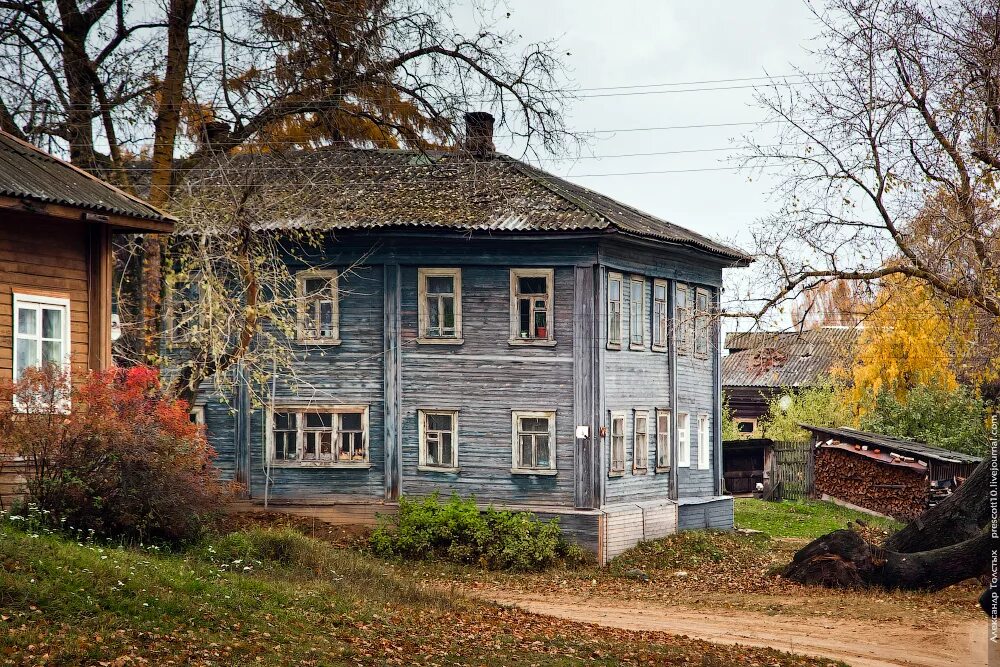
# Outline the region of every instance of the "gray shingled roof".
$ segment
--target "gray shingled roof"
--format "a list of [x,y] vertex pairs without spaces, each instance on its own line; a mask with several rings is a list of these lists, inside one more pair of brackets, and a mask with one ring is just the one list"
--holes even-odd
[[731,333],[726,336],[725,346],[730,352],[723,358],[722,371],[722,386],[739,387],[802,387],[815,386],[836,367],[846,361],[859,334],[858,329],[838,328],[832,327],[792,332],[765,332]]
[[56,158],[0,130],[0,195],[32,200],[43,203],[64,205],[93,211],[103,214],[112,214],[131,218],[161,222],[171,222],[175,219],[137,198],[130,195],[70,164]]
[[948,463],[976,464],[981,462],[983,458],[942,448],[911,440],[907,440],[849,428],[819,427],[800,423],[801,427],[821,436],[831,436],[836,439],[877,447],[913,456],[931,458],[941,462]]
[[187,177],[192,187],[209,193],[226,182],[246,182],[248,172],[254,180],[280,192],[297,192],[294,204],[260,227],[267,229],[365,229],[391,227],[413,227],[494,232],[614,231],[694,247],[744,266],[751,258],[741,251],[645,213],[498,152],[487,157],[473,157],[466,153],[323,148],[315,150],[220,158],[214,168],[201,169]]

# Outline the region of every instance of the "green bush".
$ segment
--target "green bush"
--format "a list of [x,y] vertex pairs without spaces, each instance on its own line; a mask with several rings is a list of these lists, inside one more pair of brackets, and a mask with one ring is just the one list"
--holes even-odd
[[275,529],[256,528],[227,534],[203,545],[198,555],[209,561],[225,564],[250,565],[267,568],[322,570],[328,563],[330,559],[321,542],[307,537],[290,528]]
[[455,495],[442,504],[436,494],[423,500],[401,498],[397,515],[382,520],[370,538],[370,546],[373,552],[384,558],[439,560],[463,564],[473,564],[494,570],[527,571],[543,569],[559,561],[577,563],[587,559],[583,551],[563,538],[557,519],[545,523],[529,513],[489,509],[481,512],[473,499],[464,500]]

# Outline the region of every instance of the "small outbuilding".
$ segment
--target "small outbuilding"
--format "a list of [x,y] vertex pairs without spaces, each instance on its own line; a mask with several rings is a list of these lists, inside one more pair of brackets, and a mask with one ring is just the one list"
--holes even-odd
[[904,520],[913,518],[952,493],[972,472],[982,458],[921,443],[848,428],[819,427],[803,424],[801,426],[813,434],[816,451],[814,473],[816,493],[872,511]]

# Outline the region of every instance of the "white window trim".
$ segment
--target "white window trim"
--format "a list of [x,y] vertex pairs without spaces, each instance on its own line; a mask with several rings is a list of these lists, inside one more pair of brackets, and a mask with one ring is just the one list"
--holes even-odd
[[686,412],[678,412],[676,421],[677,423],[677,435],[678,447],[677,466],[680,468],[690,468],[690,455],[691,451],[690,444],[690,415]]
[[[556,411],[516,411],[511,412],[512,440],[511,474],[540,475],[557,475],[556,416]],[[526,468],[518,465],[519,455],[518,418],[545,418],[549,420],[549,428],[550,464],[548,468]]]
[[[607,302],[606,306],[607,312],[607,348],[614,350],[621,350],[624,333],[624,315],[622,307],[625,281],[622,274],[617,272],[609,272],[607,278]],[[618,295],[618,319],[617,342],[612,340],[611,309],[612,303],[610,285],[613,282],[617,282],[619,286]]]
[[[651,295],[651,305],[650,309],[651,315],[651,350],[659,352],[666,352],[668,348],[669,330],[669,282],[664,279],[654,279]],[[655,296],[658,287],[662,287],[664,292],[664,298],[661,314],[663,322],[663,337],[660,343],[656,343],[656,333],[659,329],[659,323],[656,319]]]
[[[433,409],[417,409],[419,446],[418,455],[418,471],[431,472],[458,473],[459,469],[458,449],[459,445],[459,410]],[[452,461],[450,466],[427,464],[427,455],[425,438],[426,428],[426,420],[429,415],[449,415],[452,419]]]
[[[339,271],[335,269],[306,269],[295,273],[296,287],[296,341],[301,344],[335,346],[341,344],[339,319],[340,313],[340,306]],[[332,278],[332,298],[333,306],[332,319],[333,337],[321,338],[307,336],[304,331],[306,315],[305,308],[305,281],[311,278]]]
[[[460,268],[418,268],[418,336],[416,340],[417,344],[442,345],[460,345],[464,342],[462,330],[462,277]],[[441,337],[433,337],[428,335],[429,323],[429,314],[427,310],[427,280],[431,277],[449,277],[453,279],[455,319],[455,336]]]
[[[18,336],[17,328],[18,322],[18,308],[24,306],[57,306],[64,309],[63,324],[63,360],[60,366],[63,371],[69,371],[71,367],[72,354],[71,345],[71,320],[72,316],[70,299],[63,297],[57,297],[14,292],[13,296],[12,327],[12,377],[14,381],[18,380],[17,370]],[[41,340],[41,316],[39,312],[38,321],[38,339]],[[39,344],[39,360],[41,360],[41,349]]]
[[[369,405],[359,405],[285,404],[270,407],[267,412],[265,461],[273,468],[326,468],[367,469],[372,467],[370,451]],[[298,433],[297,443],[300,448],[305,444],[302,437],[303,425],[301,414],[310,412],[339,414],[362,412],[363,446],[366,460],[345,462],[335,461],[290,461],[274,459],[273,418],[275,412],[299,412],[296,422]],[[336,441],[333,446],[338,447]]]
[[710,469],[710,430],[709,417],[707,413],[700,413],[698,416],[698,429],[697,433],[698,441],[698,468],[704,470]]
[[[678,356],[685,356],[691,352],[693,328],[691,318],[692,310],[690,300],[690,289],[688,285],[683,283],[675,283],[675,298],[673,322],[676,335],[676,352]],[[682,292],[684,296],[684,306],[680,306]]]
[[189,411],[189,415],[194,417],[193,423],[203,426],[205,425],[205,407],[200,405],[195,405],[190,407]]
[[[672,459],[671,447],[672,441],[672,415],[670,410],[666,408],[659,408],[655,410],[656,426],[656,455],[655,470],[658,472],[665,472],[670,470]],[[661,416],[665,416],[667,420],[665,431],[661,431],[659,425]],[[660,465],[661,453],[665,453],[667,462],[666,465]]]
[[[645,332],[645,288],[646,282],[644,277],[632,275],[629,279],[628,283],[629,287],[629,350],[644,350],[646,345]],[[634,310],[636,306],[633,299],[633,286],[637,284],[640,286],[640,300],[638,305],[639,311],[637,318],[633,316]],[[633,338],[633,323],[637,319],[639,323],[639,332],[640,340],[636,343]]]
[[[551,347],[556,345],[554,333],[554,269],[548,268],[510,268],[510,337],[508,341],[510,345]],[[548,294],[546,313],[546,338],[542,339],[519,338],[519,314],[517,308],[517,279],[521,277],[542,277],[546,278],[547,296]]]
[[[700,288],[696,288],[693,307],[694,315],[694,332],[692,350],[695,357],[701,359],[706,359],[710,356],[711,346],[711,293],[708,289]],[[705,296],[706,309],[699,309],[698,305],[699,297]],[[705,347],[704,351],[699,351],[699,342],[702,338],[705,343]]]
[[[609,416],[608,429],[608,463],[609,467],[608,472],[609,477],[620,477],[624,475],[628,443],[626,424],[626,413],[623,411],[612,411]],[[615,422],[620,420],[622,428],[621,468],[616,468],[614,451],[615,445],[614,441],[615,435]]]
[[[650,431],[649,424],[649,410],[633,410],[633,464],[632,468],[633,474],[645,474],[649,466],[648,460],[649,454],[649,435]],[[638,460],[636,454],[639,450],[638,445],[640,431],[638,427],[640,419],[645,419],[646,426],[645,431],[645,442],[644,465],[638,465]]]

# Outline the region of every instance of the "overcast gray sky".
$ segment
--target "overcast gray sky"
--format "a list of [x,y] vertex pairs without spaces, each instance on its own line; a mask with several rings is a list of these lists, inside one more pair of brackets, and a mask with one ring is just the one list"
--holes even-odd
[[[818,29],[802,0],[617,0],[506,0],[511,16],[503,19],[498,27],[509,27],[528,41],[556,38],[568,55],[569,73],[583,97],[569,106],[569,128],[579,131],[745,122],[761,119],[761,111],[753,107],[753,81],[735,81],[635,89],[587,91],[592,88],[692,82],[788,74],[795,65],[812,72],[808,43]],[[680,225],[721,239],[746,243],[750,223],[778,207],[768,199],[771,183],[744,173],[722,170],[612,176],[586,175],[716,168],[727,166],[728,149],[753,127],[724,127],[597,134],[580,160],[544,162],[546,169]],[[585,157],[700,150],[713,151],[594,159]],[[728,88],[690,92],[653,93],[669,89]]]

